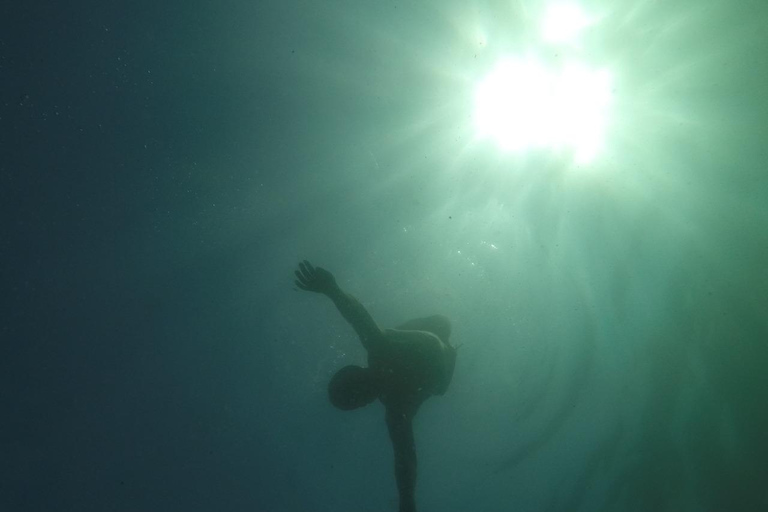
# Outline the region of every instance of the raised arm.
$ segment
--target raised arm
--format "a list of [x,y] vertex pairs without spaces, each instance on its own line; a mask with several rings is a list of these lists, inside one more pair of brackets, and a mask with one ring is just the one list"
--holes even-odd
[[319,267],[314,267],[305,259],[299,265],[299,269],[295,271],[296,279],[295,283],[300,289],[317,293],[321,293],[329,297],[342,315],[353,328],[359,337],[363,345],[367,350],[382,340],[382,333],[369,313],[357,299],[341,290],[331,272]]

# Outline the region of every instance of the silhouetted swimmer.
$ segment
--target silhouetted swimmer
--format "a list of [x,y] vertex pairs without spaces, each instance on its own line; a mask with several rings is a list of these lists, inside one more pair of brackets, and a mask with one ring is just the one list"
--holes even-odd
[[451,327],[447,318],[437,315],[411,320],[393,329],[380,329],[366,309],[355,298],[341,290],[330,272],[320,267],[314,267],[305,259],[296,272],[296,284],[300,289],[323,294],[331,299],[341,314],[355,330],[368,354],[368,368],[352,365],[341,368],[332,378],[328,387],[330,402],[341,410],[352,410],[366,405],[378,398],[386,407],[386,422],[394,449],[395,473],[400,499],[399,512],[416,512],[415,493],[417,462],[412,425],[413,419],[421,404],[432,395],[444,395],[449,386],[455,368],[456,350],[449,342]]

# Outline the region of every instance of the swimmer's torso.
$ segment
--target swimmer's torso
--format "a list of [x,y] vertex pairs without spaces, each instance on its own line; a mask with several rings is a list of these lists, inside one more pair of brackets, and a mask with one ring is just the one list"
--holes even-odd
[[404,401],[419,403],[431,395],[444,393],[452,375],[452,360],[449,366],[449,360],[456,357],[454,349],[446,345],[435,335],[429,332],[386,329],[382,332],[383,340],[373,348],[369,349],[368,359],[369,367],[379,380],[382,391],[379,397],[385,406]]

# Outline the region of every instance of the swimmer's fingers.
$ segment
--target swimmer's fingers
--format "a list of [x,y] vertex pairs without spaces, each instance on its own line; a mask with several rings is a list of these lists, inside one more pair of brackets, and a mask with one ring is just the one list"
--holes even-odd
[[294,272],[296,277],[295,284],[301,289],[307,291],[319,291],[318,288],[317,275],[314,267],[306,260],[299,263],[299,269]]
[[299,265],[299,270],[306,281],[310,281],[314,279],[315,275],[315,270],[312,266],[307,260],[303,260]]

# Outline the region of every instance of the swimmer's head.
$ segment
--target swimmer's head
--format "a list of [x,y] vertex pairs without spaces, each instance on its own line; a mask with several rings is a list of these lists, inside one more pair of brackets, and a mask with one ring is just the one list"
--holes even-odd
[[373,374],[368,368],[353,365],[349,365],[342,368],[334,375],[329,383],[328,388],[329,399],[334,406],[342,410],[352,410],[366,405],[372,402],[378,397],[379,389]]

